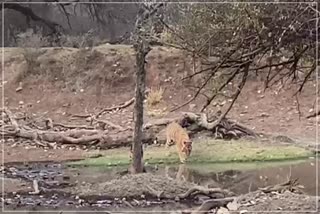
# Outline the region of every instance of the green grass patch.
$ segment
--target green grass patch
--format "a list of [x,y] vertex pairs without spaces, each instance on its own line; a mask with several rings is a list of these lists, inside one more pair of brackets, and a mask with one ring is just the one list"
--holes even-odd
[[[193,150],[191,155],[187,162],[191,164],[206,163],[221,163],[244,162],[249,162],[295,160],[313,156],[312,152],[302,148],[294,146],[275,145],[271,145],[254,142],[240,141],[232,141],[210,140],[209,141],[195,142],[193,146]],[[94,166],[105,165],[103,166],[127,165],[130,163],[129,154],[129,148],[121,148],[119,149],[113,149],[102,152],[103,157],[96,158],[92,158],[70,163],[72,165],[83,165]],[[179,163],[179,158],[175,146],[169,147],[169,156],[166,156],[167,150],[163,147],[148,146],[144,152],[144,161],[150,164],[175,164]]]
[[281,167],[288,165],[295,165],[304,164],[310,161],[310,160],[304,158],[302,159],[289,160],[275,161],[251,162],[243,162],[239,163],[235,162],[221,163],[194,163],[188,164],[188,168],[192,170],[194,170],[200,173],[204,173],[205,174],[209,172],[221,172],[232,169],[233,170],[245,171],[252,170],[257,170],[266,168]]

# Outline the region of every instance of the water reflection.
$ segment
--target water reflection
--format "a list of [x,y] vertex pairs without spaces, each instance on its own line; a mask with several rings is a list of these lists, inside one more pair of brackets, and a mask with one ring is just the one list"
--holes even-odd
[[[183,164],[176,166],[166,166],[164,172],[167,178],[174,179],[178,181],[186,181],[209,187],[216,187],[227,188],[236,193],[243,194],[256,190],[261,187],[278,184],[286,181],[290,178],[298,178],[299,183],[305,187],[304,190],[307,194],[313,195],[317,195],[317,181],[318,177],[316,168],[319,167],[319,160],[317,165],[316,159],[310,161],[306,161],[299,163],[272,163],[276,166],[270,166],[266,167],[258,163],[255,169],[238,169],[241,168],[245,168],[245,164],[238,164],[234,169],[230,168],[227,170],[216,170],[221,167],[214,164],[202,166],[187,165]],[[241,167],[238,165],[244,165]]]

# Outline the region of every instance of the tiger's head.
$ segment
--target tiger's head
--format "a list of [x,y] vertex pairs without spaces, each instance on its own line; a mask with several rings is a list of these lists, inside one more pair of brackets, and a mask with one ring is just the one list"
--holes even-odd
[[186,157],[189,157],[191,153],[192,149],[192,141],[188,140],[183,142],[182,152],[185,153]]

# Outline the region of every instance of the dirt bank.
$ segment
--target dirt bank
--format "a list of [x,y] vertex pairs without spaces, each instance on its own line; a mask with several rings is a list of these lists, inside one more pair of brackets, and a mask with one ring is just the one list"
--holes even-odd
[[[67,48],[53,48],[37,50],[42,53],[34,60],[38,63],[26,62],[23,57],[26,51],[20,48],[5,48],[5,98],[5,104],[11,108],[19,108],[19,102],[23,100],[22,110],[29,114],[35,114],[39,117],[50,117],[60,122],[69,121],[71,115],[76,114],[96,113],[103,108],[118,104],[131,98],[133,94],[134,82],[134,72],[135,68],[133,51],[130,46],[114,45],[101,45],[90,50]],[[310,81],[298,100],[293,95],[295,91],[293,88],[283,88],[276,86],[263,93],[262,83],[256,77],[252,77],[246,85],[239,99],[230,113],[230,117],[239,121],[258,131],[273,133],[280,133],[306,140],[315,138],[315,119],[304,119],[315,107],[315,82]],[[156,110],[163,111],[164,117],[169,109],[184,102],[194,94],[194,88],[190,84],[197,85],[198,80],[190,81],[181,81],[181,79],[192,72],[191,61],[183,52],[171,48],[155,47],[148,56],[147,73],[147,87],[156,88],[160,86],[164,89],[163,100]],[[132,106],[124,111],[115,112],[106,115],[106,119],[116,122],[124,126],[132,126]],[[203,103],[205,97],[201,95],[193,102],[178,111],[188,110],[197,111]],[[229,101],[223,96],[217,99],[207,111],[209,112],[224,108]],[[20,80],[22,84],[22,91],[16,92]],[[146,120],[150,119],[151,113],[146,112]],[[30,63],[32,67],[28,71],[27,67]],[[179,113],[175,111],[168,116]],[[298,118],[300,110],[302,117]]]

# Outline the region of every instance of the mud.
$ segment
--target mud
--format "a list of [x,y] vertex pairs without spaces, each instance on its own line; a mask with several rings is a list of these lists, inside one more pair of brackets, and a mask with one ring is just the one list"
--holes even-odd
[[[214,165],[204,167],[184,166],[148,166],[151,171],[148,182],[134,178],[130,175],[122,176],[123,168],[90,168],[86,167],[76,168],[69,167],[66,163],[57,163],[49,162],[22,164],[8,164],[1,169],[4,183],[4,189],[2,197],[5,210],[72,210],[76,211],[91,210],[98,210],[118,211],[135,210],[137,214],[141,211],[160,212],[172,210],[182,210],[194,208],[200,204],[202,200],[190,201],[160,200],[144,194],[143,188],[151,185],[153,189],[160,188],[173,194],[182,193],[192,185],[227,188],[238,195],[247,194],[246,199],[242,201],[244,209],[254,210],[253,206],[266,206],[274,200],[282,202],[264,209],[271,210],[315,210],[316,198],[311,195],[316,195],[318,191],[316,183],[316,168],[320,164],[314,160],[307,160],[296,163],[285,163],[273,166],[264,166],[260,164],[253,169],[244,169],[235,165],[223,170],[219,167]],[[299,182],[304,186],[305,195],[298,196],[294,195],[270,195],[254,193],[258,188],[279,183],[286,180],[288,176],[299,178]],[[33,190],[33,180],[37,180],[41,191],[39,195],[29,195]],[[165,178],[171,180],[173,186],[166,186]],[[247,204],[250,197],[253,204]],[[291,204],[301,204],[295,207]],[[126,185],[120,183],[125,180]],[[287,199],[288,204],[284,205]]]

